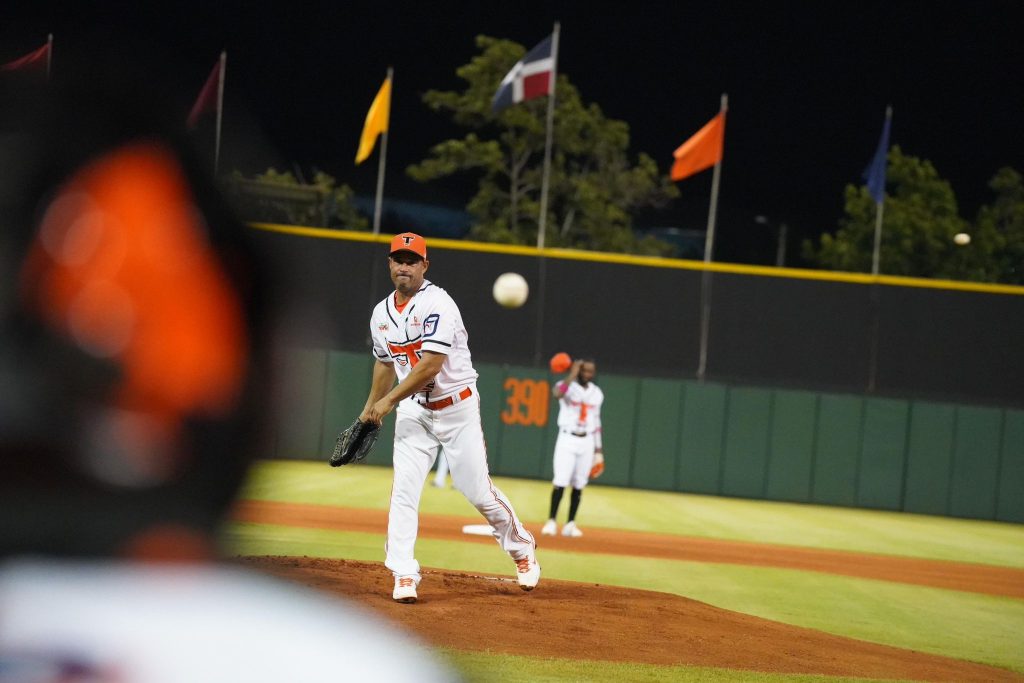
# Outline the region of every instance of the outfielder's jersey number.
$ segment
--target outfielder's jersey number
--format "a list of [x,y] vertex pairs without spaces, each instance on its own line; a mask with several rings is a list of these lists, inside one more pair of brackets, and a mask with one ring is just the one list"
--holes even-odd
[[501,419],[505,424],[544,427],[548,420],[550,388],[546,380],[521,379],[510,377],[505,380],[504,387],[507,393],[507,407],[501,414]]

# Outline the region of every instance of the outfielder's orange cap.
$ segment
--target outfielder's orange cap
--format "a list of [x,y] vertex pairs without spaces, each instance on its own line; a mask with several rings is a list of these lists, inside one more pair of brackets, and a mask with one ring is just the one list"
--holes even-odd
[[427,255],[425,238],[411,232],[406,232],[395,236],[391,242],[391,248],[389,254],[393,254],[400,251],[408,251],[416,254],[425,259]]

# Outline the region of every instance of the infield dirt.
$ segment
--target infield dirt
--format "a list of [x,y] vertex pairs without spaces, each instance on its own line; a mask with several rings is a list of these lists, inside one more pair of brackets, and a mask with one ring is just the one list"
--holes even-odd
[[[433,645],[460,650],[486,650],[527,656],[714,667],[772,672],[935,681],[1023,681],[1024,677],[1008,670],[846,638],[722,609],[676,595],[603,585],[544,579],[536,591],[523,593],[509,576],[476,576],[458,571],[424,569],[418,604],[402,605],[391,601],[392,577],[383,564],[307,557],[246,557],[239,560],[252,567],[350,599],[402,624]],[[543,547],[606,554],[619,554],[781,567],[858,576],[1017,597],[1024,595],[1024,571],[970,564],[901,558],[595,529],[580,539],[542,538]],[[237,521],[380,533],[386,529],[386,512],[325,506],[243,501],[232,515]],[[462,525],[480,521],[472,518],[420,515],[420,536],[494,544],[493,539],[463,535]]]

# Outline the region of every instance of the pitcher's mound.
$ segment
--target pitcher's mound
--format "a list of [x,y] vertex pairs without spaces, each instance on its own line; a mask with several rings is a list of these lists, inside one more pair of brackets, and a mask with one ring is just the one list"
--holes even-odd
[[361,603],[415,632],[423,640],[437,646],[462,650],[487,650],[527,656],[717,667],[773,672],[934,681],[980,681],[1023,680],[1021,676],[1002,669],[840,637],[717,608],[700,602],[670,594],[542,578],[537,589],[526,594],[512,579],[512,564],[507,576],[481,576],[445,570],[424,570],[416,605],[397,604],[390,598],[394,579],[383,564],[301,557],[249,557],[240,559],[250,566]]

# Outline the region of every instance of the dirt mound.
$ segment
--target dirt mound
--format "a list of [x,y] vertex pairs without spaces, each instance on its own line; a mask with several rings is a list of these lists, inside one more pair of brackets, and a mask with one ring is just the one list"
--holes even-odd
[[487,577],[442,570],[424,570],[419,603],[410,606],[391,601],[392,576],[380,563],[289,557],[240,557],[243,564],[355,601],[401,624],[432,645],[463,650],[486,650],[529,656],[716,667],[773,672],[941,681],[983,681],[1024,680],[1011,671],[832,635],[733,612],[674,595],[609,586],[544,579],[535,591],[524,594],[510,577]]

